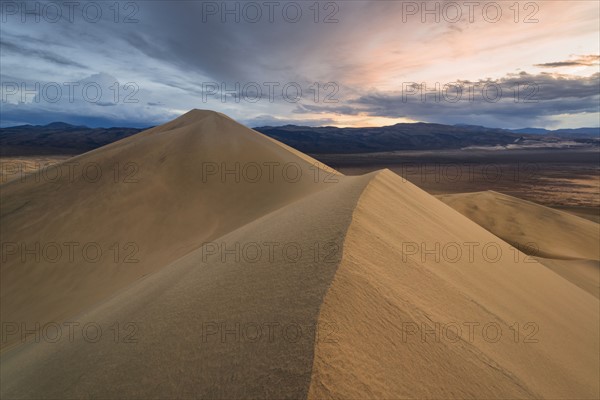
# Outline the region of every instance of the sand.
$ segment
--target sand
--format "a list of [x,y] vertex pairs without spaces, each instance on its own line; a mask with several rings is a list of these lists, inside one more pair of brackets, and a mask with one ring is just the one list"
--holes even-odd
[[[598,300],[522,253],[511,250],[511,246],[390,171],[383,171],[374,178],[361,196],[346,237],[344,257],[323,304],[320,317],[322,321],[337,321],[341,338],[336,344],[318,342],[310,394],[312,398],[594,398],[598,392]],[[436,260],[436,253],[424,253],[437,243],[450,249],[451,244],[478,243],[477,250],[488,244],[501,249],[501,256],[474,250],[472,260],[466,251],[459,257],[449,251]],[[405,251],[408,244],[418,244],[418,251]],[[520,323],[520,332],[515,336],[514,323]],[[486,335],[481,332],[486,324],[491,324]],[[491,326],[497,326],[501,335],[496,342],[496,329]],[[469,325],[474,326],[473,336],[469,335]]]
[[500,238],[514,246],[573,283],[599,298],[600,294],[600,224],[572,215],[572,214],[492,191],[436,196],[441,200]]
[[[153,272],[200,246],[293,201],[334,184],[325,182],[330,173],[321,173],[315,183],[315,161],[287,150],[284,146],[217,113],[194,111],[164,125],[71,159],[63,165],[60,179],[52,181],[54,171],[38,179],[13,180],[2,186],[1,225],[3,249],[1,295],[2,321],[23,321],[31,325],[55,322],[77,314],[93,304],[143,276]],[[234,175],[220,176],[224,169],[235,170],[236,162],[239,166],[239,182]],[[253,163],[260,163],[263,176],[257,180]],[[271,178],[262,163],[270,163],[273,173]],[[285,165],[290,166],[286,176],[281,173]],[[296,182],[296,170],[303,174]],[[96,183],[97,171],[102,174]],[[22,253],[34,249],[33,254]],[[10,339],[1,344],[10,345]]]
[[[598,299],[434,197],[386,170],[349,178],[216,112],[195,110],[171,122],[77,157],[82,164],[96,163],[107,171],[115,164],[136,163],[138,183],[114,183],[113,175],[91,185],[82,178],[52,182],[10,182],[2,186],[2,242],[33,244],[74,240],[102,244],[136,242],[138,263],[107,257],[97,262],[37,261],[10,254],[1,266],[2,327],[22,323],[62,327],[63,333],[56,341],[48,330],[29,334],[23,343],[19,333],[3,332],[1,360],[2,398],[433,398],[597,398],[599,365]],[[202,168],[223,163],[296,163],[304,175],[293,183],[288,176],[260,180],[202,179]],[[557,249],[566,257],[587,256],[594,250],[580,244]],[[442,323],[442,336],[430,333],[423,336],[412,328]],[[481,326],[499,327],[503,335],[493,343],[494,328],[483,334]],[[477,243],[472,256],[451,252]],[[462,335],[452,338],[451,323],[464,327]],[[481,252],[482,247],[501,251],[500,258]],[[478,327],[470,338],[464,324]],[[66,335],[65,323],[73,322],[73,333]]]

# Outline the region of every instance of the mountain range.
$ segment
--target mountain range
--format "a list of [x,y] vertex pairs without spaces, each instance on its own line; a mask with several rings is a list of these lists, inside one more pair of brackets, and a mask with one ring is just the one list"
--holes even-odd
[[[304,152],[311,154],[354,153],[366,153],[405,150],[459,149],[472,146],[506,146],[525,141],[542,145],[563,140],[572,141],[579,145],[598,145],[600,141],[600,128],[563,129],[554,131],[536,128],[509,130],[470,125],[448,125],[428,123],[402,123],[390,126],[351,128],[297,126],[293,125],[256,127],[255,130]],[[92,128],[67,124],[62,122],[56,122],[45,125],[24,125],[0,129],[0,155],[7,156],[62,154],[80,154],[141,132],[144,129],[118,127],[106,128]]]

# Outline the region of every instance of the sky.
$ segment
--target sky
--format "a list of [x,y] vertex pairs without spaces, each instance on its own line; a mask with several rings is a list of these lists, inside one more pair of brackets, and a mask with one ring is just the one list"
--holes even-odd
[[0,127],[58,121],[91,126],[122,126],[147,127],[166,122],[194,108],[220,111],[251,127],[292,124],[315,126],[381,126],[404,122],[430,122],[448,124],[468,124],[504,128],[540,127],[550,129],[600,126],[600,1],[581,1],[320,1],[133,1],[1,1],[0,56],[1,106]]

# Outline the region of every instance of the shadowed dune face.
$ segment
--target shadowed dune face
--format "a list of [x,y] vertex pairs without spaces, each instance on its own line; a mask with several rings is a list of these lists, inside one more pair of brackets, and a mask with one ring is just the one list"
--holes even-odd
[[[319,309],[341,257],[343,241],[356,201],[371,176],[348,179],[262,217],[220,238],[215,242],[231,250],[238,244],[277,242],[271,259],[264,251],[259,262],[237,261],[235,256],[206,246],[190,253],[152,276],[140,281],[109,301],[87,313],[80,321],[82,325],[93,321],[102,326],[132,323],[139,327],[138,342],[130,345],[103,340],[93,349],[81,338],[73,343],[45,344],[5,355],[3,368],[4,394],[16,398],[78,398],[90,393],[105,398],[306,398],[311,375],[314,344],[318,334],[329,335],[331,328],[317,326]],[[64,377],[84,376],[75,384]],[[91,350],[90,358],[78,356]],[[19,368],[20,363],[30,365],[26,370]],[[256,326],[263,331],[257,340]],[[283,253],[286,244],[292,249]],[[166,381],[172,384],[155,384]]]
[[[52,183],[12,182],[2,186],[2,242],[89,241],[105,244],[133,241],[140,247],[137,264],[106,258],[96,262],[62,263],[22,261],[18,252],[2,264],[2,322],[75,322],[74,335],[63,335],[58,341],[23,342],[13,333],[1,357],[2,398],[336,398],[598,398],[598,300],[473,221],[387,170],[356,177],[345,177],[302,154],[238,124],[221,114],[196,110],[168,123],[76,158],[80,163],[96,163],[104,168],[134,160],[140,182],[114,184],[112,175],[91,186],[80,174],[77,179]],[[280,175],[252,182],[248,174],[235,181],[234,165],[274,163],[296,165],[303,175]],[[92,342],[84,330],[91,323],[105,329],[105,335]],[[589,254],[586,244],[558,250]],[[523,230],[522,239],[530,241],[530,231]],[[120,334],[115,341],[114,326]]]
[[[1,223],[2,244],[1,295],[2,321],[24,321],[33,326],[74,315],[139,278],[177,259],[201,245],[294,201],[335,184],[336,174],[319,169],[317,162],[286,147],[217,113],[195,110],[171,122],[59,164],[61,178],[51,181],[28,176],[23,180],[12,181],[2,186]],[[59,176],[54,169],[48,176]]]

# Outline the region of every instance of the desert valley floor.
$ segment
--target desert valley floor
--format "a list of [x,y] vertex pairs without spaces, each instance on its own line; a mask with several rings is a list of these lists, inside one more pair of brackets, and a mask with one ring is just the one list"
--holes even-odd
[[[66,172],[68,161],[104,172],[92,178],[80,167],[54,181],[33,179],[31,175],[1,184],[0,228],[2,236],[1,293],[2,343],[0,367],[2,398],[308,398],[312,399],[487,398],[598,399],[600,366],[600,226],[591,212],[575,210],[587,218],[495,191],[429,193],[389,169],[344,173],[248,128],[217,112],[194,110],[170,122],[62,162]],[[582,192],[579,206],[593,208],[597,193]],[[135,166],[132,180],[113,172],[128,166]]]

